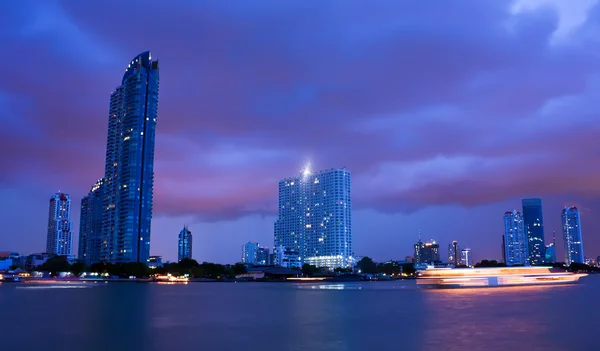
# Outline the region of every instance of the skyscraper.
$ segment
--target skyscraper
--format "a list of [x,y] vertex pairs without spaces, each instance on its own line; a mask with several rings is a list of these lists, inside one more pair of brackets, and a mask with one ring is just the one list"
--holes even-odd
[[50,199],[48,224],[47,235],[47,243],[46,252],[50,254],[69,256],[73,254],[72,247],[73,243],[72,232],[72,225],[70,216],[71,210],[71,195],[58,192],[53,195]]
[[242,256],[241,261],[242,263],[251,264],[256,264],[257,262],[258,257],[259,243],[253,242],[248,242],[242,246]]
[[522,205],[524,225],[527,234],[528,244],[529,263],[533,265],[543,264],[545,256],[544,252],[545,246],[544,231],[542,211],[542,201],[540,198],[522,199]]
[[343,168],[323,171],[313,173],[307,170],[297,177],[285,179],[279,182],[279,197],[278,218],[275,223],[274,246],[278,251],[281,246],[286,250],[299,252],[299,262],[332,269],[338,267],[348,267],[353,265],[351,207],[351,181],[350,172]]
[[515,210],[511,212],[505,212],[504,217],[504,223],[505,231],[504,235],[505,253],[504,255],[506,266],[518,265],[524,265],[528,264],[528,243],[525,231],[523,215]]
[[576,206],[566,207],[562,210],[562,223],[564,244],[565,256],[565,262],[568,266],[572,263],[584,263],[584,258],[580,214]]
[[192,259],[192,251],[193,239],[191,231],[189,230],[187,226],[183,226],[185,227],[180,231],[178,239],[178,262],[185,258]]
[[454,241],[448,245],[448,264],[451,265],[455,266],[455,267],[459,265],[460,258],[459,257],[461,252],[457,241]]
[[150,247],[150,232],[152,212],[154,172],[153,173],[155,133],[158,107],[159,73],[158,61],[152,61],[150,52],[144,52],[135,57],[129,64],[122,79],[121,84],[111,95],[110,102],[105,171],[104,196],[103,236],[106,243],[101,253],[101,260],[111,262],[148,262]]
[[103,202],[104,198],[103,193],[103,180],[101,179],[92,187],[88,195],[81,200],[80,226],[79,237],[78,258],[89,264],[95,263],[101,261],[101,253],[104,243],[102,232],[102,225],[104,209]]

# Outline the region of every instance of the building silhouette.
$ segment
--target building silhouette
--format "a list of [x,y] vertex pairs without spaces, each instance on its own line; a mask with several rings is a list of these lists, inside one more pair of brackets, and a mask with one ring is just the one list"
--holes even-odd
[[104,199],[103,188],[103,178],[92,187],[88,195],[81,200],[80,224],[78,250],[78,258],[89,264],[95,263],[101,261],[101,253],[104,247],[104,242],[102,232],[103,218],[104,208],[103,203]]
[[415,265],[432,264],[441,262],[439,252],[439,244],[433,240],[430,242],[422,242],[420,239],[414,246],[414,253]]
[[[298,177],[284,179],[279,182],[279,203],[278,218],[275,223],[274,230],[274,246],[276,251],[282,249],[287,252],[298,252],[300,264],[306,263],[320,267],[325,267],[332,269],[339,267],[350,267],[353,263],[352,240],[352,223],[351,180],[350,173],[345,168],[313,172],[306,170]],[[276,253],[275,257],[277,260],[283,256]]]
[[258,255],[258,251],[260,246],[259,243],[255,242],[248,242],[242,246],[242,254],[241,261],[242,263],[251,264],[257,264]]
[[47,232],[47,238],[46,253],[51,254],[65,256],[71,256],[73,253],[73,242],[71,216],[71,198],[69,194],[58,192],[51,196],[49,204],[49,212]]
[[574,206],[571,207],[565,207],[562,211],[562,223],[565,258],[565,262],[568,266],[573,263],[585,263],[582,238],[580,214],[578,209]]
[[528,243],[528,260],[531,265],[539,265],[544,263],[545,255],[544,251],[545,247],[544,230],[542,210],[542,200],[539,198],[531,198],[529,199],[523,199],[522,204],[524,227],[527,235]]
[[191,232],[186,225],[180,232],[178,238],[178,262],[185,258],[192,259],[193,237]]
[[447,262],[449,265],[458,266],[460,262],[460,252],[461,254],[460,248],[457,241],[454,241],[448,245],[448,260]]
[[529,257],[528,250],[528,242],[525,230],[523,215],[515,209],[514,211],[505,212],[504,217],[504,258],[507,266],[520,265],[527,265]]

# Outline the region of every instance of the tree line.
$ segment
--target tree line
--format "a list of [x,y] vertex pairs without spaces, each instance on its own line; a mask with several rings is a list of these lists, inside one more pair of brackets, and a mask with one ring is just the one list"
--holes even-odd
[[166,263],[161,267],[150,269],[146,264],[136,262],[115,264],[104,262],[95,263],[89,266],[83,261],[79,260],[70,265],[66,257],[62,256],[53,256],[34,270],[50,272],[54,277],[60,272],[69,272],[78,276],[82,273],[86,272],[91,273],[106,274],[123,278],[134,276],[140,278],[148,277],[155,274],[188,275],[193,278],[228,279],[247,272],[246,266],[240,263],[233,265],[224,265],[206,262],[200,264],[195,260],[187,258],[175,263]]

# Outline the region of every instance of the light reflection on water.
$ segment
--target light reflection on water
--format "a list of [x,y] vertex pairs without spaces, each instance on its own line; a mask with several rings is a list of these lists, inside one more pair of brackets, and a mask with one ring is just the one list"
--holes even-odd
[[[591,278],[578,285],[467,289],[419,289],[413,281],[321,283],[257,283],[237,284],[215,283],[164,284],[102,284],[103,288],[89,289],[31,289],[26,293],[15,284],[0,285],[0,302],[3,314],[12,318],[0,318],[0,330],[11,337],[3,341],[2,349],[118,350],[239,350],[243,349],[280,350],[508,350],[512,351],[529,350],[597,350],[595,328],[598,312],[595,299],[600,287],[600,279]],[[30,330],[36,330],[36,338],[30,338]],[[58,317],[62,323],[49,323]]]

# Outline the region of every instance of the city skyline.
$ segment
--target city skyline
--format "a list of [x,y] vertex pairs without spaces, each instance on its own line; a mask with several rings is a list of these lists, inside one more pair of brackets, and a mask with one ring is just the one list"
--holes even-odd
[[[221,4],[143,7],[49,1],[20,6],[0,4],[6,20],[0,28],[8,54],[0,58],[0,115],[4,128],[0,132],[0,162],[9,166],[0,171],[0,194],[9,204],[0,212],[7,225],[0,234],[0,249],[28,253],[44,251],[49,196],[59,188],[72,195],[72,232],[76,236],[81,225],[79,202],[104,171],[107,98],[133,55],[149,48],[161,61],[161,117],[156,141],[155,194],[151,253],[174,261],[178,254],[172,237],[186,222],[203,236],[194,245],[199,260],[231,263],[239,259],[239,244],[251,240],[270,244],[277,211],[277,181],[299,170],[308,158],[316,169],[346,167],[353,172],[353,252],[382,261],[410,254],[418,231],[446,245],[455,239],[473,249],[474,260],[500,259],[499,240],[504,228],[497,215],[519,206],[521,199],[538,196],[544,200],[544,226],[548,245],[548,232],[562,233],[560,209],[574,205],[581,211],[586,254],[593,258],[600,254],[600,238],[592,234],[600,230],[600,188],[596,185],[600,170],[594,164],[599,126],[595,102],[600,93],[596,78],[600,68],[593,53],[599,45],[590,38],[600,17],[600,6],[563,8],[466,1],[451,5],[439,1],[437,13],[453,10],[458,16],[450,18],[429,12],[424,4],[381,4],[366,21],[362,7],[353,2],[321,13],[307,5],[272,3],[270,7],[249,4],[234,12]],[[311,27],[290,25],[297,19],[310,19]],[[167,28],[155,36],[146,33],[156,25]],[[565,257],[560,233],[556,257]],[[32,58],[44,57],[45,65],[36,64]],[[401,24],[410,20],[411,31]],[[177,39],[191,44],[175,45]],[[104,22],[113,15],[116,23]],[[277,22],[270,11],[278,11]],[[332,14],[345,11],[333,20]],[[355,33],[362,33],[358,44]]]

